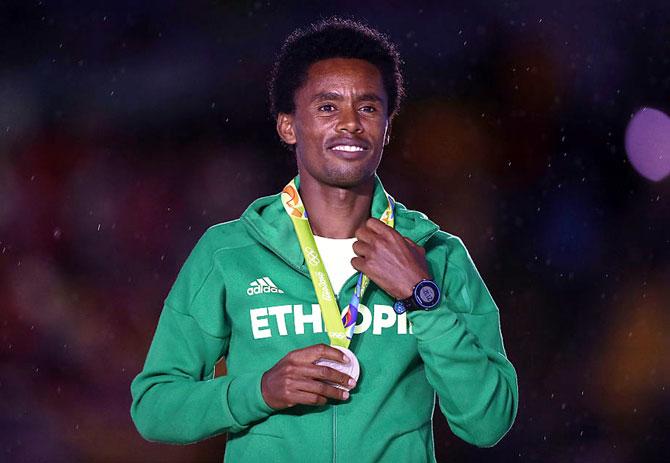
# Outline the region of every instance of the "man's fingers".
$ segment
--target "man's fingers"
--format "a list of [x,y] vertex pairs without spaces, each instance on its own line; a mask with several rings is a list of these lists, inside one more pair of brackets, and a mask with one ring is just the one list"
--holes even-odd
[[313,365],[307,370],[306,374],[308,377],[322,381],[327,381],[338,384],[348,389],[352,389],[356,384],[355,380],[348,375],[325,365]]
[[398,231],[393,228],[388,226],[376,218],[369,218],[362,227],[359,228],[356,233],[356,237],[360,240],[370,243],[375,240],[384,239],[402,241],[402,238],[408,239],[401,235]]
[[376,239],[377,235],[374,231],[364,225],[356,229],[355,236],[359,242],[360,241],[370,243]]
[[294,392],[293,399],[294,404],[315,405],[313,406],[325,405],[327,402],[327,398],[321,395],[315,393],[300,391]]
[[338,400],[347,400],[349,397],[349,392],[345,390],[336,387],[327,383],[315,380],[305,380],[295,384],[298,391],[315,394],[325,398],[328,398]]
[[306,363],[311,364],[320,359],[327,359],[343,363],[348,363],[348,359],[344,353],[339,350],[325,344],[321,343],[304,348],[294,352],[298,353],[301,359]]
[[371,250],[371,246],[367,243],[362,241],[357,241],[353,243],[352,247],[354,252],[359,256],[364,257],[369,254]]
[[355,270],[360,271],[364,273],[368,273],[366,271],[366,262],[364,258],[360,257],[354,257],[350,261]]
[[380,234],[385,233],[390,230],[394,230],[388,226],[378,219],[372,217],[367,219],[365,223],[366,227],[376,233]]
[[[347,364],[350,359],[341,351],[323,343],[292,351],[264,373],[261,382],[261,392],[267,405],[276,410],[292,407],[297,404],[318,405],[326,404],[326,399],[348,400],[349,396],[348,389],[354,388],[355,384],[348,375],[323,365],[314,364],[320,359]],[[342,386],[348,390],[341,389],[333,386]]]

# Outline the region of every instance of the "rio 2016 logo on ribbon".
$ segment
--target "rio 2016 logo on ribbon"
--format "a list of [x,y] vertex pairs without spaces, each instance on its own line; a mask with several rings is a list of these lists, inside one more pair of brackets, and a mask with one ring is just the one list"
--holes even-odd
[[318,282],[318,285],[321,290],[321,294],[322,298],[326,301],[331,301],[334,295],[333,296],[329,287],[329,282],[325,273],[319,270],[316,270],[316,278]]
[[311,265],[317,265],[321,262],[320,261],[319,257],[316,251],[310,247],[305,247],[304,249],[304,253],[305,257]]

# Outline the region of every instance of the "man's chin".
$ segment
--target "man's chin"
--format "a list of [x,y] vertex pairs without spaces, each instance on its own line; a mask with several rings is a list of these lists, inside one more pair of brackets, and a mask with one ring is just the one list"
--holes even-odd
[[330,186],[339,188],[350,189],[365,185],[374,180],[375,171],[363,171],[358,169],[354,170],[346,169],[347,170],[329,171],[323,180],[324,183]]

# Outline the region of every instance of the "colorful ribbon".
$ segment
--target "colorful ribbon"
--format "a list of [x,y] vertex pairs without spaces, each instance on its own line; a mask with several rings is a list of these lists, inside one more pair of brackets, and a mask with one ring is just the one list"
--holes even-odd
[[[341,316],[338,304],[329,278],[317,247],[305,208],[293,179],[282,191],[281,197],[284,208],[292,221],[306,262],[319,304],[327,333],[332,345],[348,348],[354,333],[360,302],[369,284],[369,278],[360,271],[354,292],[343,316]],[[394,213],[395,201],[389,194],[384,191],[389,204],[380,218],[383,223],[393,228],[395,219]]]

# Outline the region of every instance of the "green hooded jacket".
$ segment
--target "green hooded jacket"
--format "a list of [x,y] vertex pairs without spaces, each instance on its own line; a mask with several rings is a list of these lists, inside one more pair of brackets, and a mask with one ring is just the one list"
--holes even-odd
[[[299,406],[277,411],[266,405],[261,393],[261,376],[290,351],[328,341],[316,297],[293,226],[277,194],[255,200],[239,219],[209,227],[188,257],[166,299],[143,369],[133,381],[131,415],[140,434],[149,441],[186,444],[228,432],[225,460],[232,462],[324,462],[435,461],[432,422],[436,396],[452,431],[467,442],[482,447],[494,446],[512,426],[519,405],[516,371],[505,355],[500,327],[499,311],[460,239],[441,230],[423,214],[396,204],[396,231],[424,247],[431,274],[442,290],[441,302],[434,310],[395,315],[392,297],[371,282],[359,309],[358,326],[350,347],[361,363],[361,376],[349,399],[320,406]],[[377,176],[371,211],[371,216],[380,217],[388,202]],[[346,307],[357,280],[352,275],[339,293],[340,308]],[[214,378],[214,366],[224,356],[228,374]]]

